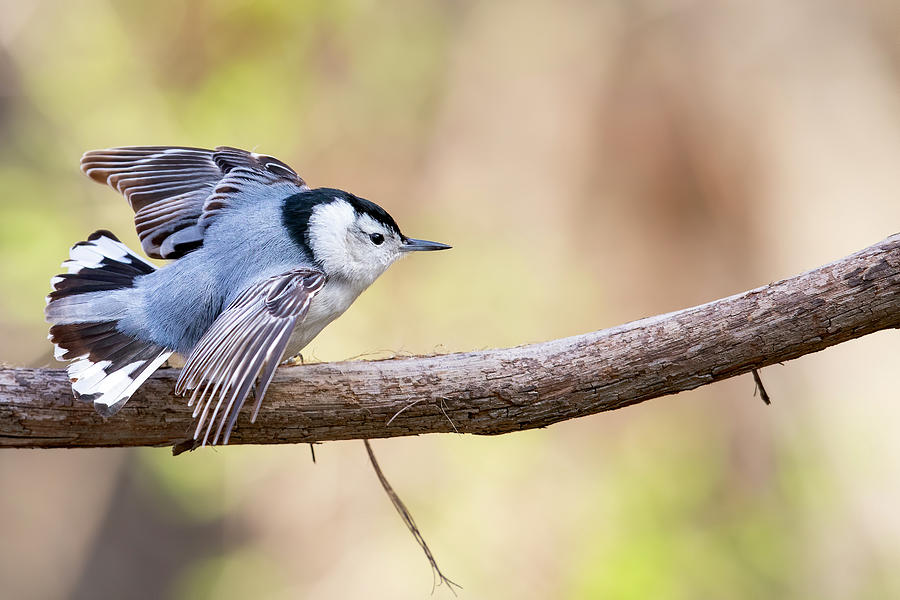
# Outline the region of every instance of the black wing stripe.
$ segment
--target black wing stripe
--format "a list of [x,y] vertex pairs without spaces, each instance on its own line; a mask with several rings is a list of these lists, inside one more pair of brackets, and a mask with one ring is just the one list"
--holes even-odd
[[[227,375],[232,371],[242,355],[234,350],[241,343],[236,339],[226,343],[218,354],[213,350],[208,352],[207,359],[203,361],[204,365],[198,365],[195,380],[195,385],[199,384],[206,376],[206,385],[194,413],[194,417],[203,405],[202,412],[193,437],[198,438],[205,422],[212,401],[218,393],[219,399],[216,405],[216,413],[229,388]],[[213,415],[203,443],[205,444],[210,432],[215,417]],[[203,399],[209,389],[212,385],[212,390],[204,404]],[[226,359],[217,363],[213,361],[220,355]]]
[[[228,147],[221,147],[214,150],[186,147],[147,146],[116,148],[87,152],[82,159],[81,168],[91,179],[108,185],[124,195],[135,212],[135,225],[144,251],[153,258],[178,258],[201,244],[205,228],[220,210],[239,196],[246,193],[251,186],[286,184],[285,196],[309,189],[302,179],[288,166],[275,158]],[[213,197],[216,201],[207,212],[206,206]]]
[[[271,344],[271,338],[277,325],[269,324],[248,343],[244,344],[240,351],[235,352],[229,368],[223,375],[223,379],[226,385],[222,390],[217,404],[210,419],[210,423],[204,440],[205,444],[211,431],[220,407],[229,390],[233,390],[219,426],[213,440],[213,444],[217,443],[222,428],[237,398],[241,406],[249,390],[248,383],[252,383],[255,373],[259,370],[258,366],[254,368],[255,362],[259,354],[266,346]],[[239,412],[240,406],[234,411]],[[231,435],[229,430],[227,435]]]
[[[256,403],[251,418],[251,422],[255,422],[262,400],[273,377],[275,369],[277,367],[290,339],[290,330],[279,342],[277,349],[269,354],[267,357],[255,391]],[[298,312],[305,315],[308,311],[312,300],[312,296],[307,296],[304,301],[303,305],[299,308]],[[230,432],[237,418],[237,414],[233,414],[229,421],[228,431]]]
[[255,420],[259,407],[296,324],[306,316],[313,296],[324,286],[325,276],[319,270],[297,269],[260,282],[241,293],[217,319],[192,351],[176,385],[176,393],[182,394],[187,390],[194,390],[188,404],[194,406],[195,419],[199,414],[195,439],[206,429],[202,443],[227,443],[240,412],[259,374],[259,382],[255,388],[257,400],[251,420]]
[[[258,352],[250,371],[251,376],[246,377],[239,393],[234,398],[240,397],[242,405],[255,379],[252,375],[261,371],[268,363],[277,366],[278,361],[283,353],[297,319],[296,315],[290,318],[290,326],[286,327],[275,333],[274,339],[271,339],[268,348],[261,348],[265,351]],[[257,395],[257,401],[251,418],[251,422],[255,421],[261,401],[274,373],[274,369],[265,369],[261,374],[257,388],[263,395]],[[231,404],[225,414],[230,414],[223,443],[227,444],[229,438],[239,414],[239,410],[231,410]],[[214,444],[226,423],[224,417],[214,437]]]
[[[227,310],[219,317],[210,330],[200,341],[190,354],[197,356],[196,364],[192,370],[185,369],[176,385],[176,393],[181,393],[183,389],[190,389],[200,383],[217,357],[217,344],[220,353],[228,353],[240,343],[240,337],[235,335],[235,329],[240,325],[240,317],[246,317],[250,307],[246,307],[242,310],[237,302],[232,304],[234,310]],[[216,371],[217,376],[224,364],[220,363]],[[216,331],[216,335],[212,335],[214,327]]]
[[[267,352],[273,350],[279,339],[289,333],[293,326],[295,318],[291,318],[289,323],[281,324],[270,324],[261,335],[254,339],[252,344],[244,350],[245,354],[231,379],[234,390],[224,411],[221,421],[213,439],[213,444],[217,443],[226,421],[232,423],[237,420],[237,415],[255,379],[255,375],[259,372],[265,359]],[[232,410],[237,400],[239,409]],[[215,412],[211,420],[215,421]],[[230,427],[226,437],[230,436]]]

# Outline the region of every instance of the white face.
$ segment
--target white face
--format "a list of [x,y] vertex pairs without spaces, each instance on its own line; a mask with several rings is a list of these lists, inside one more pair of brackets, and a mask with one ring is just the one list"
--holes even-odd
[[326,204],[321,204],[314,209],[309,222],[309,244],[317,259],[321,261],[328,275],[339,275],[364,288],[369,285],[400,257],[402,241],[397,233],[386,227],[368,215],[359,215],[349,203],[343,200],[337,200]]

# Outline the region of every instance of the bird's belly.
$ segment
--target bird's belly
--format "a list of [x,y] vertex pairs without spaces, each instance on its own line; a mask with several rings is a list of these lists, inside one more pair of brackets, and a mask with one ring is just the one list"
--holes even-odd
[[338,281],[328,281],[323,288],[312,300],[306,318],[296,325],[289,339],[283,358],[288,358],[296,355],[331,322],[345,311],[359,295],[362,290],[356,290],[346,283]]

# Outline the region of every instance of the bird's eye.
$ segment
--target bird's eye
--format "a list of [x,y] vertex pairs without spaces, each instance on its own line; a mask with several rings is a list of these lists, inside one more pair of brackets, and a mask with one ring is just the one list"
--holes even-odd
[[371,233],[369,236],[372,242],[376,245],[381,245],[384,241],[384,237],[382,234],[378,233]]

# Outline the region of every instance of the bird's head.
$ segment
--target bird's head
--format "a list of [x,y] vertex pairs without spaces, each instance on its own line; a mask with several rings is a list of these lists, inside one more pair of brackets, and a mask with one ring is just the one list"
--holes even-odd
[[377,204],[337,189],[321,188],[287,198],[284,211],[285,224],[295,241],[305,248],[313,260],[331,277],[341,277],[363,287],[368,286],[392,264],[409,252],[443,250],[451,247],[441,243],[409,238],[402,234],[393,218]]

